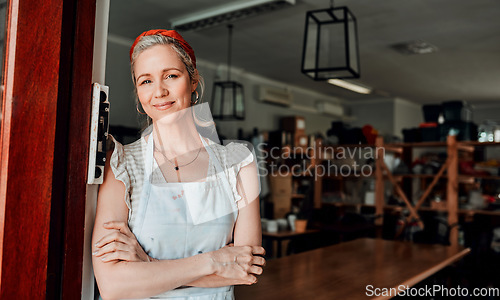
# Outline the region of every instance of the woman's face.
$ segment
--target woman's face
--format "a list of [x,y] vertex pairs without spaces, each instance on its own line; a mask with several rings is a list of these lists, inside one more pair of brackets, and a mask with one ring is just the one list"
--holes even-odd
[[186,110],[191,104],[191,96],[197,87],[198,81],[196,80],[191,81],[188,71],[175,50],[169,45],[157,45],[143,51],[137,58],[134,67],[134,73],[136,77],[136,88],[138,97],[145,112],[155,121],[160,121],[169,123],[174,122],[185,114]]

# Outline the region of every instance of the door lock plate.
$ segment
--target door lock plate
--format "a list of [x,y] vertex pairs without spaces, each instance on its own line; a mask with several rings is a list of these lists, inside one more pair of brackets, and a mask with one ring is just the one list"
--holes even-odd
[[108,135],[109,125],[109,113],[110,105],[108,96],[109,94],[109,87],[98,83],[94,83],[92,91],[92,108],[91,117],[90,140],[90,145],[87,184],[102,184],[104,175],[104,168],[106,161],[106,140]]

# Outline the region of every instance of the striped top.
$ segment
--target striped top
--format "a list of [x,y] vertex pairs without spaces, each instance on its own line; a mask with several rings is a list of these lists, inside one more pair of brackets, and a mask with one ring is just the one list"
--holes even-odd
[[[116,178],[125,184],[125,193],[124,200],[129,210],[128,221],[129,226],[131,229],[135,226],[136,213],[138,209],[142,191],[143,183],[145,176],[143,154],[146,150],[147,142],[144,136],[131,144],[123,145],[117,141],[110,135],[108,141],[107,149],[113,150],[110,162],[111,168]],[[242,143],[232,142],[224,146],[216,143],[206,138],[208,145],[213,151],[221,163],[230,185],[232,189],[234,199],[236,202],[242,199],[237,190],[237,175],[240,169],[249,164],[254,160],[254,156],[250,150]],[[152,176],[152,180],[164,180],[159,168],[155,167]],[[208,168],[208,177],[215,175],[215,166],[210,158]]]

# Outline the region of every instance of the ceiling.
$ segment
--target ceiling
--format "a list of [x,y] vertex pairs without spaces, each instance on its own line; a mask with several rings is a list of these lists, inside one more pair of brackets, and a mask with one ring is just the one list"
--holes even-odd
[[[325,82],[315,82],[301,73],[300,68],[306,11],[330,7],[330,0],[297,0],[295,5],[234,22],[232,65],[236,67],[265,77],[352,101],[384,97],[400,97],[419,103],[434,103],[454,99],[459,99],[478,104],[500,100],[500,0],[381,0],[377,1],[361,0],[338,0],[334,2],[335,6],[348,6],[357,19],[360,50],[361,78],[355,81],[375,88],[375,95],[360,95],[331,85]],[[132,39],[145,30],[155,28],[167,28],[171,19],[235,1],[229,0],[186,0],[182,1],[162,0],[111,0],[109,34]],[[224,64],[227,60],[227,28],[223,25],[206,29],[181,33],[195,50],[197,57],[218,64]],[[395,51],[390,45],[412,40],[423,40],[438,47],[438,52],[420,55],[406,55]]]

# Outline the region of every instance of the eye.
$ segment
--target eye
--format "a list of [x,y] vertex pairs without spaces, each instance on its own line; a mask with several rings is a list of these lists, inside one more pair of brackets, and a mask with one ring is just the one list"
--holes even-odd
[[145,80],[144,80],[139,84],[142,85],[151,83],[151,80],[147,79]]
[[169,75],[165,78],[170,79],[177,78],[178,76],[174,74],[171,74]]

